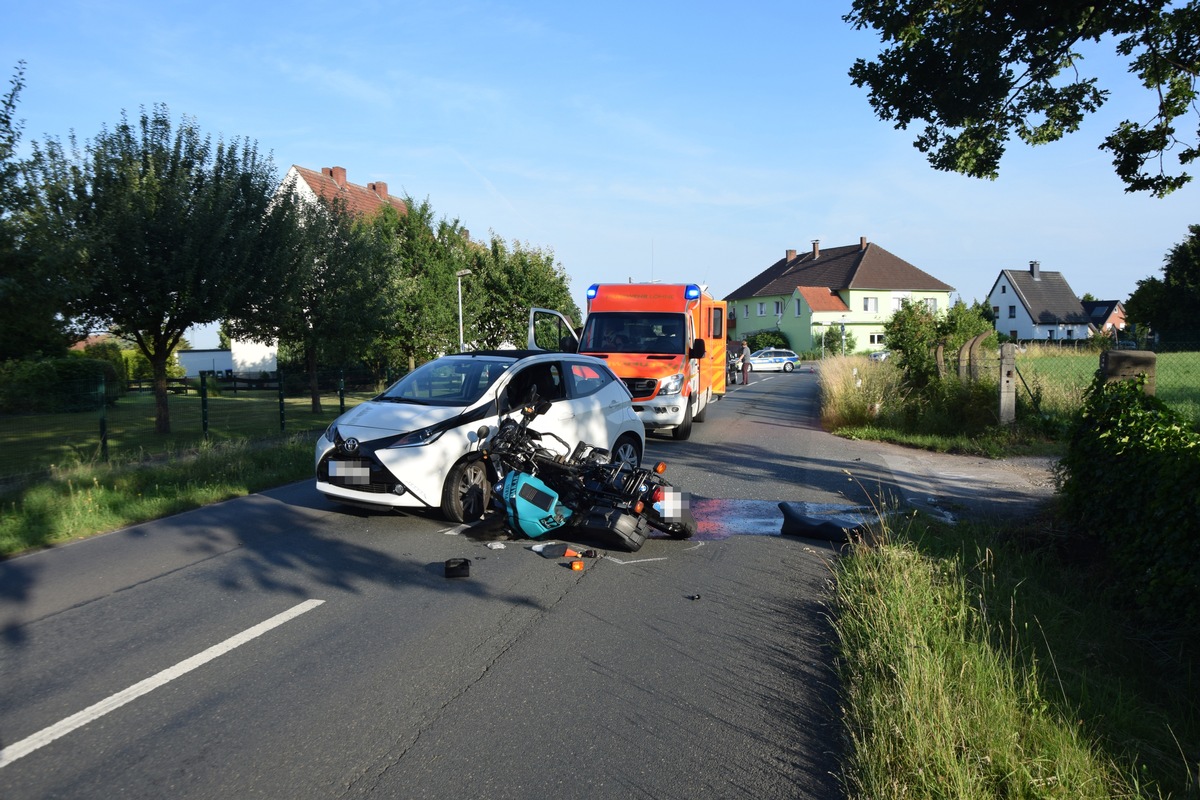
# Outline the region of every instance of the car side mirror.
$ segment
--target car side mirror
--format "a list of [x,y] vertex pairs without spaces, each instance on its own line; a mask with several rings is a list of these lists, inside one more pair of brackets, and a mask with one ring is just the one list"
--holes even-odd
[[706,352],[705,339],[696,339],[693,343],[691,350],[689,354],[689,358],[697,359],[705,357]]

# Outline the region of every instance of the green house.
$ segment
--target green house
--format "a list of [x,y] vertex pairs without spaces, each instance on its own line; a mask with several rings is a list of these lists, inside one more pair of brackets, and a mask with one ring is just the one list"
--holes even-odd
[[845,326],[846,333],[852,334],[859,352],[885,349],[883,325],[904,300],[924,303],[937,314],[947,311],[954,288],[862,237],[859,244],[822,250],[817,240],[812,241],[812,251],[798,255],[796,250],[787,250],[784,257],[723,298],[729,303],[729,327],[731,338],[741,338],[763,331],[779,331],[786,335],[795,351],[817,350],[827,326]]

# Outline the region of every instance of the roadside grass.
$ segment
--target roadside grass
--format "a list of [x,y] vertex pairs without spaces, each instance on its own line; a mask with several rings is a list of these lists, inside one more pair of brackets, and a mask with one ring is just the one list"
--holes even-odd
[[857,543],[837,562],[834,623],[839,637],[845,720],[852,747],[843,777],[850,797],[859,798],[1056,798],[1195,797],[1200,795],[1200,678],[1195,669],[1196,641],[1148,628],[1095,590],[1106,567],[1089,559],[1065,558],[1046,518],[1012,531],[976,525],[947,526],[920,518],[877,532],[873,544]]
[[240,440],[202,445],[193,450],[172,452],[169,456],[145,460],[79,464],[54,468],[46,479],[0,493],[0,558],[170,515],[310,477],[313,471],[313,435],[305,433],[263,442]]
[[1053,427],[1040,418],[1035,425],[1024,424],[1003,427],[996,424],[998,413],[998,389],[995,383],[975,385],[960,384],[955,378],[948,381],[947,389],[931,401],[910,391],[904,383],[902,370],[890,361],[876,362],[862,356],[826,358],[820,365],[818,378],[821,388],[821,420],[824,428],[846,438],[888,442],[938,452],[977,455],[994,458],[1013,455],[1061,455],[1062,446],[1054,440]]

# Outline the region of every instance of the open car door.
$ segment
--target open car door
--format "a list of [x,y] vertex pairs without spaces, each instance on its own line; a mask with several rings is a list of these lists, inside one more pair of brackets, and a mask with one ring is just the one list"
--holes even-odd
[[557,311],[535,307],[530,310],[527,347],[531,350],[574,353],[578,351],[579,338],[569,319]]

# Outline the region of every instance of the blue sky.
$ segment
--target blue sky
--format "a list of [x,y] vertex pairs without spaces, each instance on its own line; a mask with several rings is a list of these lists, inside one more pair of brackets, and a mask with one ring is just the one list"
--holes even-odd
[[[437,215],[458,220],[479,240],[495,234],[553,251],[570,277],[578,305],[591,282],[652,280],[706,283],[721,297],[792,249],[846,245],[865,237],[949,284],[967,301],[985,298],[1000,269],[1026,269],[1031,259],[1065,275],[1075,292],[1125,300],[1140,278],[1158,275],[1165,255],[1200,219],[1199,187],[1192,185],[1163,200],[1125,194],[1098,144],[1119,120],[1147,118],[1148,99],[1109,51],[1088,52],[1083,67],[1114,91],[1109,105],[1065,141],[1037,148],[1011,144],[995,182],[936,172],[910,144],[915,134],[874,119],[864,91],[852,86],[846,74],[854,59],[879,52],[878,39],[841,21],[849,3],[723,3],[401,2],[99,2],[19,0],[8,7],[0,34],[0,66],[7,80],[18,60],[27,61],[26,84],[18,108],[26,142],[75,133],[84,140],[144,106],[165,102],[176,118],[186,113],[213,137],[250,138],[272,156],[281,177],[289,166],[345,166],[352,183],[387,181],[391,193],[429,200]],[[200,335],[194,346],[215,347],[215,337]]]

